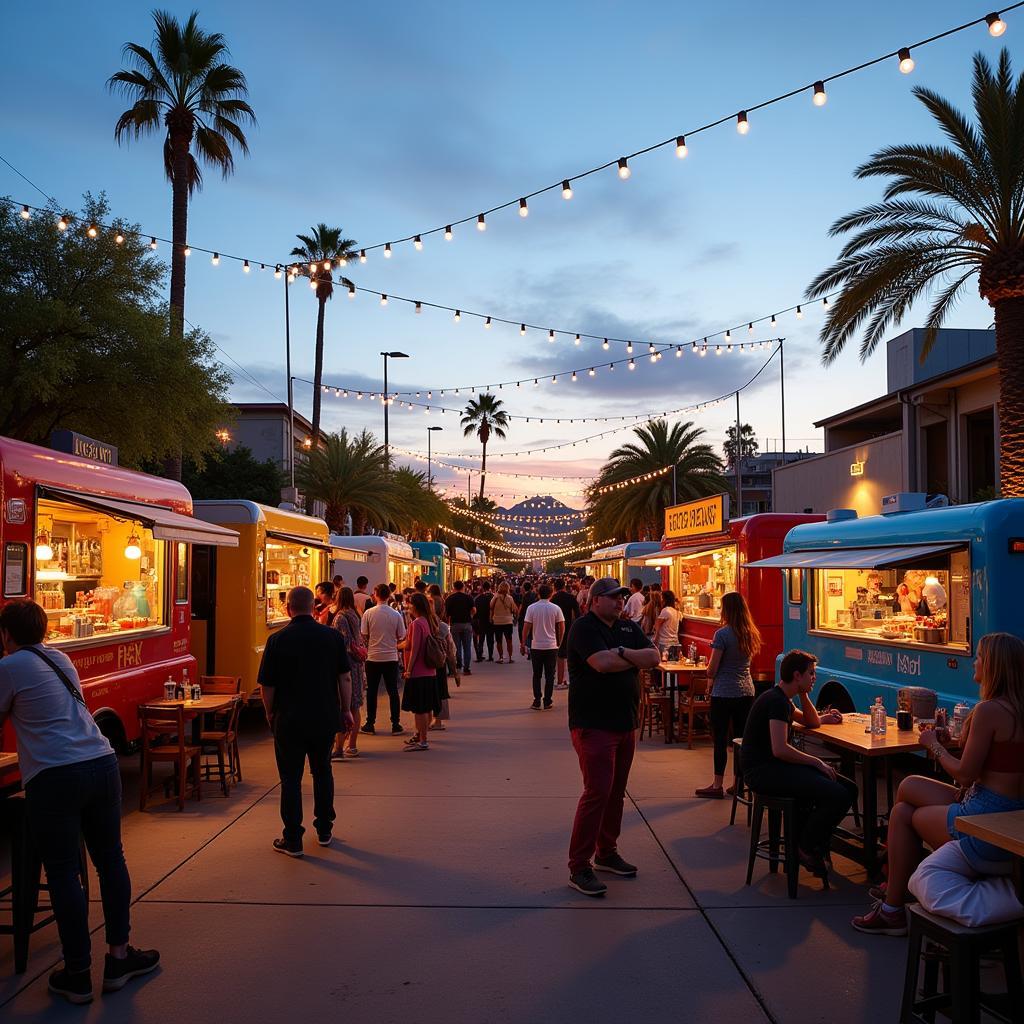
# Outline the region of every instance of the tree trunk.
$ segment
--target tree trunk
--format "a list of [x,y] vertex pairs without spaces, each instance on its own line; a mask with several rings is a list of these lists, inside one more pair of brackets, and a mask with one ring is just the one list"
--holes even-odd
[[999,492],[1002,497],[1024,497],[1024,297],[1002,299],[994,304],[997,361],[999,372],[998,428],[999,432]]
[[486,450],[489,437],[489,430],[488,426],[485,422],[480,429],[480,437],[482,444],[482,455],[480,485],[479,497],[482,504],[484,495],[486,472]]
[[[188,173],[191,132],[176,131],[171,134],[171,146],[173,154],[172,207],[172,240],[169,315],[169,333],[172,346],[181,346],[184,334],[184,318],[186,275],[186,256],[189,190]],[[165,476],[180,481],[182,474],[182,458],[180,450],[165,458]]]
[[324,346],[324,326],[326,297],[318,295],[318,310],[316,335],[313,400],[312,415],[312,444],[319,447],[321,409],[321,392],[323,368]]

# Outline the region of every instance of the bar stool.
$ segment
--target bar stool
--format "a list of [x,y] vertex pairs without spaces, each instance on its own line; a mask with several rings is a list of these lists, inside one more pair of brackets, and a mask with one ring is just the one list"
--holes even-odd
[[[996,925],[971,928],[929,913],[916,904],[907,905],[909,916],[908,954],[900,1017],[901,1024],[932,1024],[937,1010],[947,1016],[956,1024],[979,1021],[979,1011],[983,1008],[1006,1020],[1017,1020],[1024,998],[1018,944],[1019,919]],[[980,956],[991,951],[1002,952],[1007,991],[1004,996],[980,991]],[[937,993],[940,962],[932,956],[925,960],[924,983],[918,999],[918,976],[925,938],[943,948],[948,954],[948,966],[943,971],[944,978],[943,993]]]
[[734,773],[733,792],[730,819],[730,825],[735,824],[737,809],[738,805],[743,805],[746,809],[747,827],[751,826],[752,797],[746,795],[741,769],[741,759],[742,737],[737,737],[732,740]]
[[[755,861],[759,858],[769,861],[769,871],[774,874],[778,872],[779,865],[783,863],[787,879],[789,899],[797,898],[799,867],[795,834],[796,802],[794,798],[766,796],[753,791],[753,816],[746,879],[746,884],[751,885]],[[768,814],[768,837],[765,841],[760,838],[766,810]]]

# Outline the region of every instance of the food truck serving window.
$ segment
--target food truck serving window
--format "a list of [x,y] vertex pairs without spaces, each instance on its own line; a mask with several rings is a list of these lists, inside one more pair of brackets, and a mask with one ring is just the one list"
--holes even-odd
[[963,651],[969,650],[970,570],[968,550],[960,549],[939,555],[920,558],[897,567],[875,568],[818,568],[809,570],[814,601],[814,628],[819,631],[857,637],[865,641],[905,644],[911,646],[941,646]]
[[323,580],[325,553],[317,546],[268,536],[265,547],[266,615],[268,624],[279,624],[287,621],[285,602],[287,591],[293,586],[303,586],[311,588]]
[[165,542],[154,538],[152,531],[140,522],[108,515],[85,507],[49,499],[40,499],[37,508],[34,587],[35,600],[45,609],[48,618],[47,643],[61,643],[86,638],[161,627],[166,623],[164,590],[166,567]]
[[710,619],[716,621],[720,618],[722,597],[725,593],[736,589],[737,580],[736,565],[736,545],[728,544],[721,547],[675,557],[670,573],[672,588],[679,598],[682,615],[687,617]]

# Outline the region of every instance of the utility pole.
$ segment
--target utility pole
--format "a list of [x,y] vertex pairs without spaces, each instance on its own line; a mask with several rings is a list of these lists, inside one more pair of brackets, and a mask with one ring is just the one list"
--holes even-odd
[[785,415],[785,393],[784,362],[784,339],[780,337],[779,342],[780,376],[780,394],[781,416],[782,450],[783,453],[782,464],[784,467],[786,463],[786,438]]
[[734,448],[734,456],[736,472],[736,501],[737,505],[736,516],[742,516],[742,488],[741,465],[741,446],[740,399],[740,393],[738,389],[735,394],[736,396],[736,434]]

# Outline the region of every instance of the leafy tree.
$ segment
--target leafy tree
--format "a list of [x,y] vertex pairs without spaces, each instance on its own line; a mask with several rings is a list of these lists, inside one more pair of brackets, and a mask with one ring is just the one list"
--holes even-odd
[[[315,294],[318,304],[318,310],[315,345],[315,357],[311,437],[319,438],[324,350],[324,326],[326,302],[333,297],[334,285],[331,266],[335,262],[343,263],[358,256],[354,239],[341,238],[341,229],[328,227],[324,222],[313,227],[311,234],[297,236],[302,245],[292,249],[291,254],[303,261],[302,274],[310,279],[315,285]],[[343,277],[340,282],[349,288],[352,284],[350,280]]]
[[[740,458],[747,458],[758,455],[759,446],[753,428],[750,424],[740,424]],[[723,451],[728,468],[734,468],[734,463],[736,444],[736,426],[728,426],[726,439],[723,445]]]
[[427,487],[426,474],[406,466],[391,470],[390,483],[396,492],[395,510],[392,514],[391,528],[411,540],[428,540],[433,532],[451,522],[451,513],[446,503],[432,490]]
[[729,490],[728,483],[722,475],[722,462],[710,445],[699,441],[706,432],[691,422],[670,424],[664,419],[658,419],[634,428],[636,442],[627,443],[614,450],[598,476],[588,488],[586,494],[588,521],[594,538],[616,538],[621,541],[661,537],[665,508],[673,504],[673,478],[671,472],[602,492],[602,488],[672,466],[676,467],[676,490],[679,501],[691,500]]
[[506,439],[506,430],[509,426],[509,417],[503,406],[503,402],[490,393],[483,393],[478,398],[470,400],[465,409],[460,423],[464,430],[464,437],[469,437],[475,433],[482,445],[482,457],[479,498],[483,500],[486,474],[486,457],[487,445],[492,433],[502,440]]
[[888,177],[883,200],[855,211],[836,221],[830,231],[835,236],[854,231],[834,264],[817,276],[807,291],[812,299],[839,289],[821,333],[824,365],[832,364],[854,334],[864,327],[859,353],[863,362],[875,349],[889,328],[902,320],[914,302],[931,290],[938,289],[925,324],[927,331],[922,357],[926,357],[940,328],[971,278],[977,275],[979,294],[993,306],[999,371],[1000,481],[1006,496],[1024,496],[1024,76],[1014,80],[1009,52],[1003,49],[995,72],[982,54],[975,55],[972,86],[973,120],[932,90],[918,86],[914,91],[951,145],[899,144],[881,149],[855,171],[857,178]]
[[257,461],[248,447],[240,446],[232,451],[221,450],[214,453],[201,468],[191,463],[184,464],[183,481],[195,499],[244,499],[276,507],[280,500],[281,490],[286,481],[285,475],[273,460]]
[[172,244],[169,330],[172,343],[184,335],[185,261],[189,197],[202,183],[201,161],[221,171],[226,179],[234,170],[233,148],[248,154],[248,142],[241,126],[255,123],[255,114],[245,98],[248,91],[243,72],[223,61],[229,52],[222,33],[208,33],[197,26],[198,12],[192,12],[183,25],[169,11],[153,11],[155,27],[153,45],[155,52],[131,41],[123,46],[123,57],[130,66],[115,73],[107,82],[110,91],[120,93],[133,104],[119,116],[113,133],[118,144],[166,130],[163,148],[164,171],[172,189]]
[[180,452],[200,464],[213,446],[215,429],[233,415],[225,400],[231,377],[214,361],[214,346],[204,331],[193,329],[183,336],[169,337],[167,309],[159,300],[167,269],[134,232],[138,227],[113,220],[113,229],[89,238],[89,225],[112,221],[105,197],[85,195],[82,214],[63,232],[57,229],[58,210],[24,221],[9,203],[0,203],[0,357],[4,386],[0,391],[0,434],[45,445],[54,427],[73,429],[118,445],[123,464],[157,463]]

